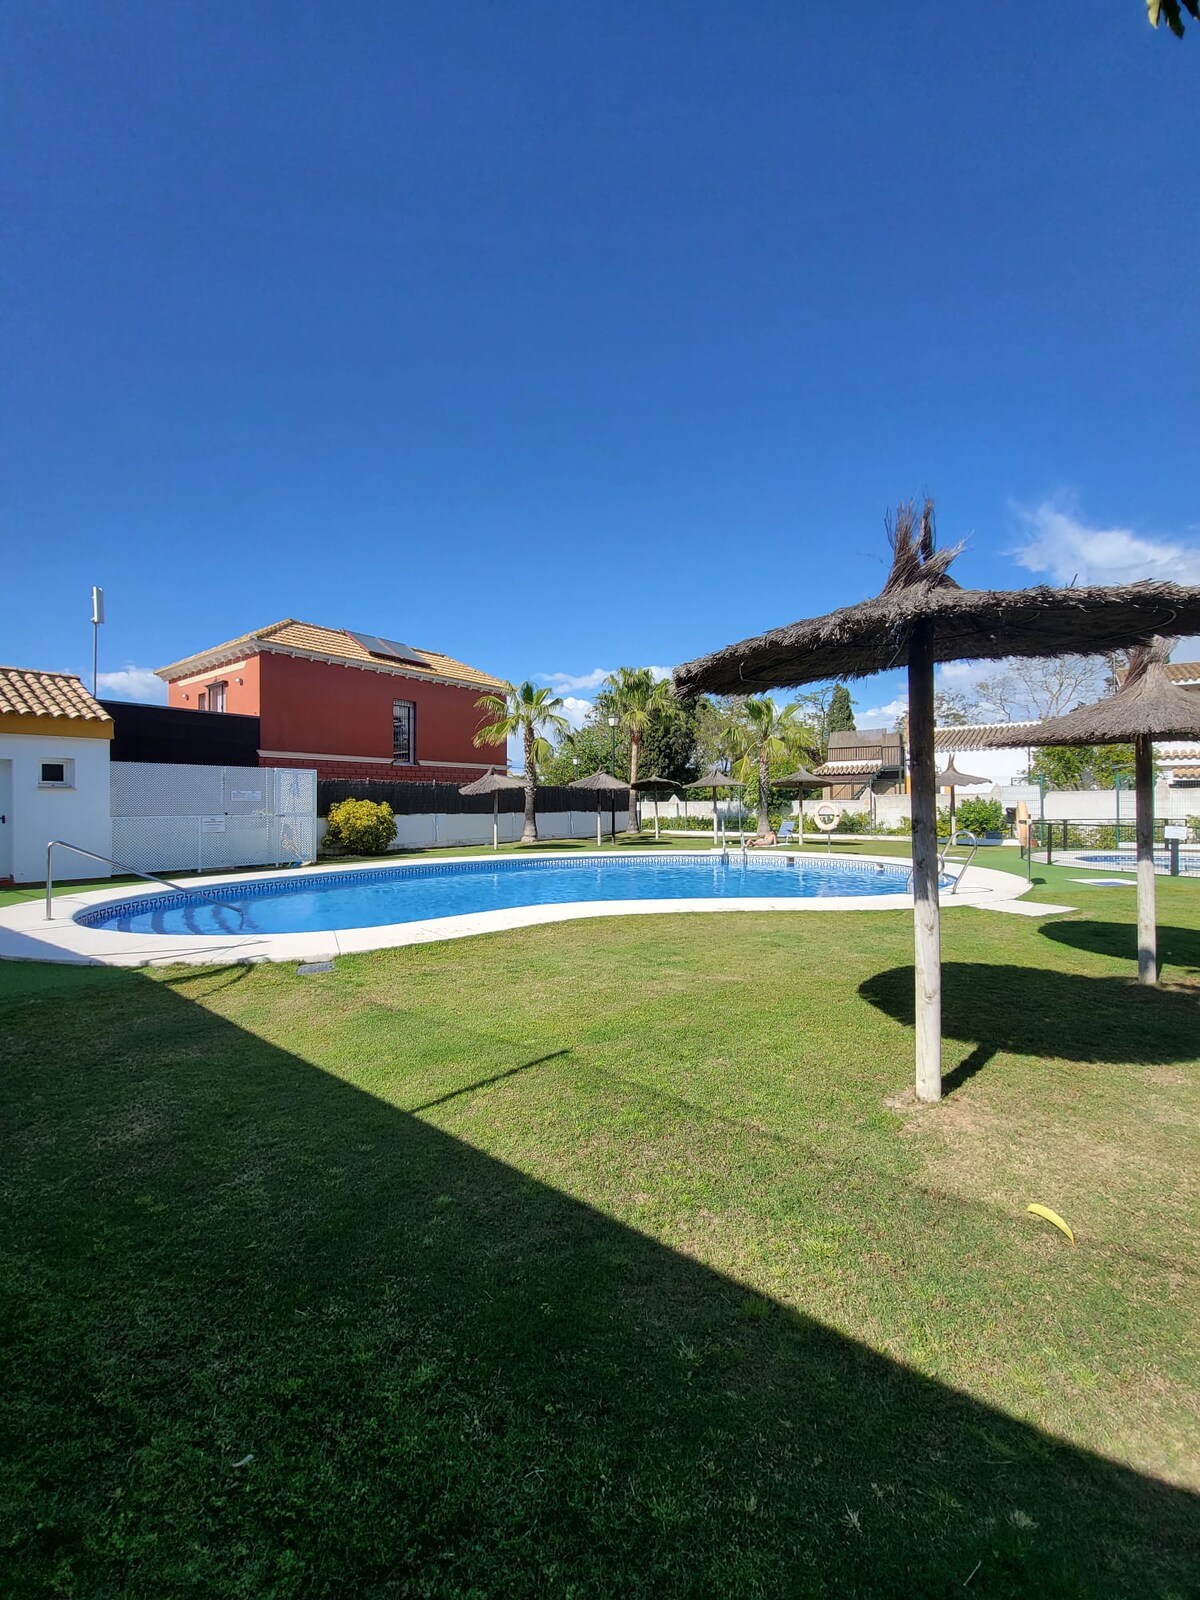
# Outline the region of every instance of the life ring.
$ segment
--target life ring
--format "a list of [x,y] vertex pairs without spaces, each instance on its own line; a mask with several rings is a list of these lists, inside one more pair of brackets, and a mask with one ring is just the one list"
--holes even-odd
[[820,831],[831,832],[836,829],[841,819],[842,814],[840,808],[828,801],[822,801],[812,810],[811,817]]

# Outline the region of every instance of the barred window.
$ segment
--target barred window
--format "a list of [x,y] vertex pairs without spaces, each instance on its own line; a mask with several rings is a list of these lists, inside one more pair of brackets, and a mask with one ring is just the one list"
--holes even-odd
[[415,763],[415,703],[396,700],[393,704],[393,760],[395,764],[411,765]]

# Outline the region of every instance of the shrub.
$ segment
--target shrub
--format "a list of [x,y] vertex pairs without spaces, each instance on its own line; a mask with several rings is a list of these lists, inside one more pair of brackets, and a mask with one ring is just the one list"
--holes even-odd
[[1003,832],[1005,827],[1004,809],[999,799],[980,797],[967,797],[959,801],[956,810],[956,827],[968,830],[978,837],[990,832]]
[[[660,819],[661,830],[705,832],[711,833],[713,825],[711,816],[673,816],[663,814]],[[641,827],[642,832],[653,832],[654,820],[652,807],[649,815],[642,818]],[[731,818],[729,826],[735,826]]]
[[875,829],[869,812],[845,809],[834,832],[855,835],[874,832]]
[[356,799],[347,799],[330,806],[326,842],[354,854],[375,855],[385,852],[395,836],[395,823],[392,808],[386,801],[375,802]]

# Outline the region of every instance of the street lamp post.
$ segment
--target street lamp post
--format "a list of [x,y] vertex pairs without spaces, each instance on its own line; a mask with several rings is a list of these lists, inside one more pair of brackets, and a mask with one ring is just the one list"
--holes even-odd
[[[611,776],[616,777],[615,769],[616,763],[616,732],[618,725],[618,719],[616,715],[611,715],[607,718],[610,731],[611,746],[610,759]],[[615,815],[615,792],[614,790],[610,803],[612,841],[615,846],[616,838]]]

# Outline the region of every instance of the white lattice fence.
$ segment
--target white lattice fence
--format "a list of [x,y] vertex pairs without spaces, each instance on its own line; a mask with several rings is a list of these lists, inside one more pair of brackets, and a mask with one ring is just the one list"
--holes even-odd
[[123,864],[145,871],[213,870],[314,860],[316,852],[316,771],[304,769],[248,768],[175,764],[114,762],[111,767],[112,856]]

